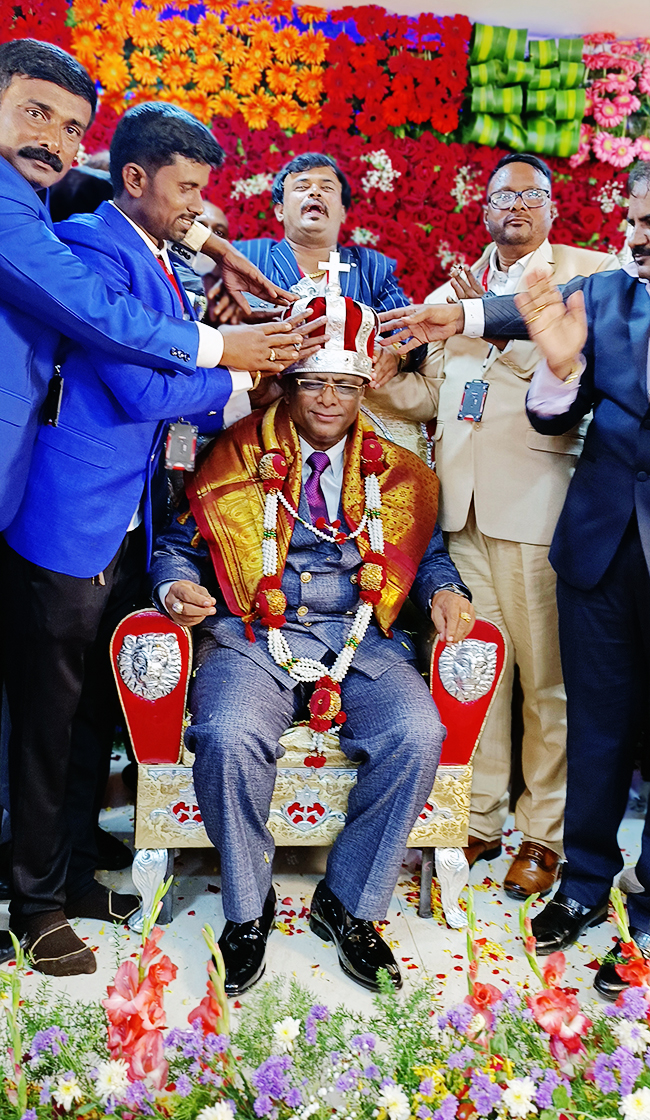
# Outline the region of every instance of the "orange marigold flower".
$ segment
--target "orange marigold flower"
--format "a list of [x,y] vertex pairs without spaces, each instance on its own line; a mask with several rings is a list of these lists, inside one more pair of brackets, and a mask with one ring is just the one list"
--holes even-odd
[[161,65],[161,76],[165,84],[170,87],[182,87],[192,81],[193,66],[191,60],[185,55],[174,53],[168,55],[163,61]]
[[318,105],[309,105],[304,108],[299,108],[298,113],[298,119],[295,128],[298,133],[303,133],[307,131],[312,127],[319,123],[321,116],[321,107]]
[[262,129],[266,127],[274,107],[274,99],[264,91],[260,91],[243,101],[242,106],[242,113],[247,124],[250,129]]
[[137,82],[142,85],[154,85],[160,75],[161,68],[159,59],[149,51],[145,50],[141,51],[135,51],[130,55],[129,64],[134,77]]
[[177,16],[160,21],[160,41],[165,50],[182,52],[188,50],[192,44],[193,34],[193,27],[185,18]]
[[211,99],[206,92],[200,89],[194,89],[185,91],[187,107],[195,116],[205,124],[209,124],[212,119],[213,113],[211,107]]
[[267,69],[266,76],[266,83],[271,92],[277,94],[292,95],[296,89],[299,73],[297,69],[288,65],[283,65],[276,63]]
[[328,41],[322,32],[309,32],[301,36],[300,43],[300,57],[302,61],[314,65],[322,63],[326,57],[328,48]]
[[219,54],[221,59],[225,62],[231,64],[243,61],[246,56],[246,46],[243,40],[231,32],[227,32],[222,38],[219,47]]
[[270,46],[265,41],[259,41],[254,36],[248,50],[248,57],[251,64],[258,66],[262,69],[267,68],[272,62],[272,54]]
[[112,29],[107,29],[99,32],[101,44],[101,55],[103,57],[109,54],[116,54],[123,55],[123,51],[125,39],[122,35],[112,31]]
[[126,62],[123,56],[115,52],[105,54],[98,67],[98,78],[104,89],[110,92],[121,92],[127,89],[131,82],[131,76]]
[[264,19],[257,22],[255,26],[254,35],[254,41],[257,43],[264,43],[272,45],[277,33],[276,30],[268,20]]
[[102,5],[101,0],[76,0],[72,7],[72,12],[76,22],[77,26],[81,24],[88,24],[95,26],[99,21],[102,10]]
[[126,102],[122,93],[116,92],[103,92],[101,99],[102,109],[108,110],[112,110],[117,116],[121,116],[129,106]]
[[210,103],[214,116],[219,116],[229,118],[241,110],[241,104],[240,100],[234,92],[230,90],[224,90],[211,99]]
[[193,79],[199,87],[209,93],[215,93],[224,87],[227,73],[227,68],[224,63],[213,57],[201,56],[194,66],[192,71]]
[[303,101],[309,103],[320,101],[323,91],[322,67],[313,69],[305,68],[299,72],[296,90],[297,96]]
[[134,44],[139,47],[152,47],[158,44],[160,40],[162,26],[156,14],[145,8],[135,10],[128,24],[128,32]]
[[147,6],[155,13],[159,13],[169,6],[169,0],[147,0]]
[[218,14],[209,11],[203,18],[198,21],[196,25],[197,40],[196,51],[202,50],[204,46],[220,42],[224,32],[224,27],[221,19]]
[[90,31],[73,29],[72,34],[72,48],[74,55],[80,63],[88,69],[93,70],[96,66],[98,57],[101,56],[103,50],[101,32],[95,31]]
[[282,129],[290,129],[295,130],[298,124],[300,109],[292,97],[284,95],[277,98],[273,111],[273,118]]
[[273,46],[275,55],[280,62],[289,63],[293,62],[299,57],[300,51],[300,36],[298,30],[291,26],[286,26],[277,33]]
[[104,29],[120,35],[125,39],[129,34],[129,28],[132,15],[131,6],[127,8],[117,3],[105,3],[102,7],[102,11],[99,22]]
[[251,94],[261,80],[261,69],[250,64],[246,61],[239,65],[233,66],[231,70],[230,83],[233,90],[241,95]]
[[293,5],[292,0],[270,0],[266,10],[267,16],[271,19],[285,19],[290,20],[293,13]]
[[325,22],[327,18],[327,13],[324,9],[313,6],[301,6],[296,8],[296,13],[299,19],[302,23],[309,24],[321,22]]

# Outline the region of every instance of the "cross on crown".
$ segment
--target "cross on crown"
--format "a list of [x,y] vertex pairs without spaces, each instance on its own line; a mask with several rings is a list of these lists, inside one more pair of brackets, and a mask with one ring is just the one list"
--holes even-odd
[[328,262],[318,261],[318,268],[327,271],[327,286],[332,287],[336,286],[340,291],[340,282],[339,277],[341,272],[350,272],[350,265],[341,263],[340,255],[338,251],[330,251]]

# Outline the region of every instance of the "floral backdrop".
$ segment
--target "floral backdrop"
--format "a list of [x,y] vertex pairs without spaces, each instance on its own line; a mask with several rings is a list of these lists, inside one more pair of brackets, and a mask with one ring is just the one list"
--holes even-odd
[[[100,90],[100,110],[84,142],[86,155],[107,147],[121,112],[140,101],[163,99],[187,108],[212,127],[229,157],[210,186],[210,197],[228,212],[233,237],[279,236],[269,193],[273,175],[292,154],[319,149],[334,157],[351,180],[353,200],[342,239],[374,246],[395,259],[407,294],[418,300],[446,278],[450,263],[476,260],[486,242],[480,207],[490,169],[508,148],[539,142],[540,152],[572,150],[574,155],[547,157],[554,171],[559,214],[551,239],[615,252],[622,247],[625,171],[636,158],[650,158],[650,40],[617,41],[608,32],[572,40],[527,42],[525,33],[471,24],[467,17],[397,16],[376,5],[334,10],[292,5],[291,0],[173,0],[72,0],[0,0],[0,28],[3,38],[35,36],[68,48],[89,70]],[[473,107],[493,104],[507,113],[508,96],[487,84],[501,65],[499,84],[527,81],[525,109],[537,105],[547,116],[527,117],[505,116],[495,132],[488,113],[479,129]],[[538,90],[530,75],[538,68],[560,87],[562,67],[573,66],[575,91]],[[558,144],[554,147],[555,123],[551,116],[562,100],[571,100],[573,119],[557,123]],[[582,41],[582,62],[561,62],[562,58],[578,57]],[[488,70],[478,77],[477,57]]]

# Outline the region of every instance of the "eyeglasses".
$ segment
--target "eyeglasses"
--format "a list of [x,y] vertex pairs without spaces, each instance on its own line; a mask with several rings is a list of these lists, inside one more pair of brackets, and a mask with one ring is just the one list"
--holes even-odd
[[522,191],[505,190],[497,191],[488,197],[488,203],[496,209],[505,210],[511,209],[517,198],[521,198],[525,206],[530,209],[538,208],[544,205],[551,197],[551,191],[539,188],[533,188]]
[[310,394],[317,394],[323,392],[327,386],[339,397],[346,397],[350,398],[358,394],[365,387],[362,385],[355,385],[348,383],[317,380],[312,380],[300,378],[295,378],[295,382],[299,387],[301,391]]

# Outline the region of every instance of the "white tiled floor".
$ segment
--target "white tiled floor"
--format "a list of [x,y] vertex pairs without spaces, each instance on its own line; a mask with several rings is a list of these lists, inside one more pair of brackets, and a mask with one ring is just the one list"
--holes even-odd
[[[324,868],[326,853],[324,849],[280,849],[276,858],[274,881],[279,901],[278,925],[269,939],[267,975],[290,974],[311,989],[319,1000],[332,1006],[343,1002],[362,1012],[371,1010],[372,996],[343,975],[338,965],[335,949],[310,933],[306,912],[312,892]],[[200,933],[202,925],[208,921],[219,935],[223,922],[216,858],[212,851],[189,850],[176,859],[174,918],[160,945],[178,966],[178,975],[166,1000],[169,1025],[181,1025],[205,993],[207,951]],[[442,1001],[448,1006],[465,997],[465,932],[450,930],[440,917],[425,921],[417,916],[417,884],[405,866],[391,904],[384,932],[403,971],[407,986],[426,975],[434,979]],[[507,834],[504,855],[491,863],[479,862],[471,872],[477,918],[488,941],[489,958],[482,966],[480,978],[498,985],[527,985],[528,972],[518,936],[519,905],[507,898],[499,887],[520,838],[518,833]],[[52,981],[52,991],[65,990],[78,999],[101,999],[114,972],[117,958],[135,953],[139,941],[134,935],[93,921],[81,920],[74,923],[80,935],[96,948],[98,969],[94,976]],[[617,934],[611,921],[591,931],[568,954],[567,982],[591,1000],[594,964]],[[124,805],[104,812],[103,826],[124,839],[131,839],[133,807]],[[642,821],[628,816],[620,833],[627,865],[633,864],[639,849]],[[107,884],[127,892],[131,887],[129,871],[101,877]],[[24,981],[27,996],[41,978],[34,973]],[[7,917],[0,914],[0,922],[5,926]]]

